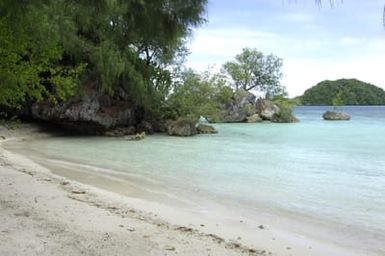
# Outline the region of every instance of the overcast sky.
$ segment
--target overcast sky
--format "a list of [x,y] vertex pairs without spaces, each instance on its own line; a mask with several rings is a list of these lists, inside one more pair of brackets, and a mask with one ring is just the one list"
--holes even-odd
[[272,53],[283,59],[283,69],[284,77],[282,81],[286,86],[290,97],[300,95],[308,88],[325,79],[356,78],[385,88],[385,32],[382,13],[384,8],[385,0],[345,0],[331,8],[328,0],[324,0],[321,8],[311,0],[209,0],[207,15],[208,23],[194,31],[189,47],[191,52],[187,62],[188,66],[200,71],[204,70],[210,65],[214,65],[218,68],[225,62],[231,60],[246,47],[255,48],[267,54]]

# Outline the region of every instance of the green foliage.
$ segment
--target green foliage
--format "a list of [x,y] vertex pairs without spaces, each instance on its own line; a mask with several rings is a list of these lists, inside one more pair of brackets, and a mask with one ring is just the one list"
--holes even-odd
[[291,99],[287,98],[286,92],[285,94],[277,95],[272,99],[273,103],[277,104],[279,107],[279,112],[274,114],[273,118],[272,118],[274,122],[284,123],[288,123],[297,122],[298,120],[293,114],[293,108],[298,105],[299,105],[299,101],[296,99]]
[[100,80],[101,89],[111,94],[118,85],[126,88],[133,96],[133,100],[145,107],[156,99],[164,97],[170,87],[171,76],[165,67],[172,63],[175,57],[183,50],[184,39],[189,35],[191,27],[197,26],[204,22],[202,15],[204,11],[206,0],[195,0],[191,1],[175,0],[143,1],[130,0],[124,1],[98,0],[96,5],[93,1],[76,1],[64,0],[72,4],[64,7],[73,16],[68,18],[71,26],[67,26],[66,40],[64,44],[66,52],[76,61],[85,60],[93,72]]
[[0,22],[0,105],[16,108],[20,108],[23,103],[28,100],[39,101],[46,97],[54,101],[62,100],[72,94],[76,85],[76,79],[83,69],[84,65],[66,66],[61,64],[63,50],[59,44],[58,37],[55,30],[51,27],[49,22],[51,11],[48,6],[37,1],[35,5],[19,3],[13,3],[6,1],[0,4],[1,15]]
[[304,95],[301,98],[302,104],[307,105],[334,105],[333,100],[336,100],[338,104],[355,105],[381,105],[385,104],[385,91],[382,89],[371,84],[367,83],[354,79],[342,79],[338,80],[332,81],[327,80],[319,83],[315,86],[305,91]]
[[335,97],[334,97],[332,101],[334,111],[335,110],[337,110],[340,106],[344,105],[344,102],[342,98],[342,95],[341,91],[338,91],[338,92]]
[[48,0],[20,1],[2,0],[0,4],[0,105],[19,108],[25,102],[49,99],[54,102],[64,100],[81,87],[78,78],[82,78],[82,83],[91,83],[97,85],[99,89],[112,95],[117,87],[124,87],[135,104],[147,112],[157,111],[171,89],[171,75],[168,66],[174,63],[175,57],[183,56],[186,51],[184,47],[185,38],[189,36],[192,27],[198,26],[205,21],[203,17],[207,0],[169,0],[149,1],[127,0],[123,1],[113,0]]
[[286,93],[282,93],[284,94],[277,95],[272,98],[272,101],[277,104],[279,105],[283,105],[292,108],[301,104],[301,100],[300,102],[299,98],[295,98],[293,99],[287,98],[287,94]]
[[296,96],[298,97],[291,98],[290,101],[291,101],[295,104],[293,105],[300,106],[298,105],[303,105],[302,98],[301,96]]
[[282,60],[274,55],[265,55],[257,50],[256,49],[244,48],[241,54],[240,54],[235,57],[235,61],[228,62],[224,64],[223,69],[232,79],[236,90],[241,89],[248,91],[252,89],[263,93],[266,98],[268,98],[281,93],[284,92],[284,87],[280,84],[280,80],[282,77],[281,66],[282,68]]
[[298,119],[293,115],[293,111],[292,107],[285,105],[279,105],[280,110],[279,111],[279,112],[274,114],[272,118],[273,123],[274,122],[283,123],[289,123],[298,122]]
[[217,120],[219,117],[220,109],[220,105],[230,101],[233,94],[232,89],[227,86],[224,78],[220,74],[212,75],[208,72],[201,74],[199,74],[191,70],[188,70],[183,73],[182,78],[175,86],[174,92],[170,96],[168,102],[168,117],[174,119],[181,117],[187,117],[195,120],[201,116],[207,117],[212,120]]
[[216,92],[216,98],[218,102],[218,103],[222,104],[226,104],[232,101],[232,100],[234,96],[234,92],[232,88],[231,90],[231,87],[224,85],[222,86],[218,86]]

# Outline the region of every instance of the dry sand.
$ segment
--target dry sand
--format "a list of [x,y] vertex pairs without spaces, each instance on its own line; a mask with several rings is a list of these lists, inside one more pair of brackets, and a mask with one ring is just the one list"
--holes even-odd
[[29,139],[47,135],[39,132],[35,126],[26,126],[13,132],[0,127],[0,134],[6,138],[0,138],[0,255],[6,256],[11,255],[130,255],[291,255],[360,255],[341,248],[316,242],[319,248],[313,248],[305,238],[301,246],[294,247],[286,242],[276,242],[267,233],[256,235],[253,243],[243,241],[241,237],[232,239],[230,235],[219,236],[209,224],[199,225],[200,220],[161,205],[151,204],[67,179],[53,173],[25,157],[5,150],[1,145],[3,141]]

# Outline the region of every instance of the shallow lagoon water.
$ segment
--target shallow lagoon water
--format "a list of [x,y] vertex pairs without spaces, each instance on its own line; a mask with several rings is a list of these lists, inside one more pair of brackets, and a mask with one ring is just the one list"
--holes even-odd
[[216,135],[202,135],[189,138],[170,137],[161,135],[148,136],[144,141],[130,142],[113,138],[75,137],[57,137],[33,141],[28,146],[27,151],[46,157],[59,164],[87,166],[96,172],[100,172],[136,182],[158,193],[164,193],[170,201],[182,201],[189,207],[198,211],[215,211],[214,204],[232,207],[241,214],[252,216],[254,212],[263,212],[282,215],[312,222],[340,233],[342,239],[361,242],[370,249],[385,253],[385,177],[385,106],[377,107],[344,107],[344,111],[352,115],[352,121],[324,121],[321,117],[322,113],[331,107],[296,107],[295,114],[302,121],[294,124],[273,124],[269,123],[247,124],[215,124],[220,133]]

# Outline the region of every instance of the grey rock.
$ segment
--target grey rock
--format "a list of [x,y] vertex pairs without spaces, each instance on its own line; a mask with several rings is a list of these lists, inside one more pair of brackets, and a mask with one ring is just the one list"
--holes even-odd
[[119,127],[114,129],[108,130],[110,131],[105,132],[105,136],[112,137],[121,137],[129,135],[132,135],[136,133],[136,128],[132,126],[128,127]]
[[223,109],[221,117],[221,122],[244,122],[248,116],[250,116],[256,113],[255,103],[256,97],[255,95],[247,91],[238,90],[235,94],[232,101],[222,107]]
[[84,89],[84,94],[80,93],[72,98],[65,102],[54,105],[48,102],[38,103],[33,104],[32,109],[32,117],[39,120],[43,120],[58,124],[68,129],[87,134],[103,134],[107,131],[121,126],[128,127],[136,125],[135,109],[133,105],[125,99],[126,97],[124,90],[120,88],[114,97],[105,94],[96,89],[91,86]]
[[293,114],[292,107],[288,106],[281,105],[279,106],[280,110],[276,113],[274,113],[271,119],[271,122],[278,123],[292,123],[299,122],[299,121]]
[[246,117],[246,121],[249,123],[263,122],[262,121],[264,120],[258,115],[260,114],[256,114]]
[[196,129],[199,134],[215,134],[219,132],[212,126],[203,124],[199,124]]
[[262,99],[261,98],[257,100],[256,105],[256,110],[257,112],[263,120],[271,120],[274,115],[280,111],[280,109],[278,105],[268,100]]
[[138,133],[134,135],[129,135],[124,137],[126,140],[133,141],[143,140],[145,138],[146,134],[145,132],[140,132],[142,133]]
[[137,130],[140,131],[144,132],[148,134],[152,134],[154,133],[154,129],[152,124],[150,122],[146,121],[141,121],[137,127]]
[[271,122],[278,123],[294,123],[299,122],[299,119],[295,117],[292,113],[288,113],[284,114],[276,113],[276,115],[275,113],[271,119]]
[[180,119],[173,121],[169,121],[166,123],[167,133],[168,135],[173,136],[189,136],[196,135],[197,133],[196,124],[197,123],[189,119],[181,118]]
[[330,120],[334,121],[341,120],[350,120],[351,118],[351,116],[346,113],[342,112],[331,111],[327,111],[323,114],[323,118],[326,120]]

